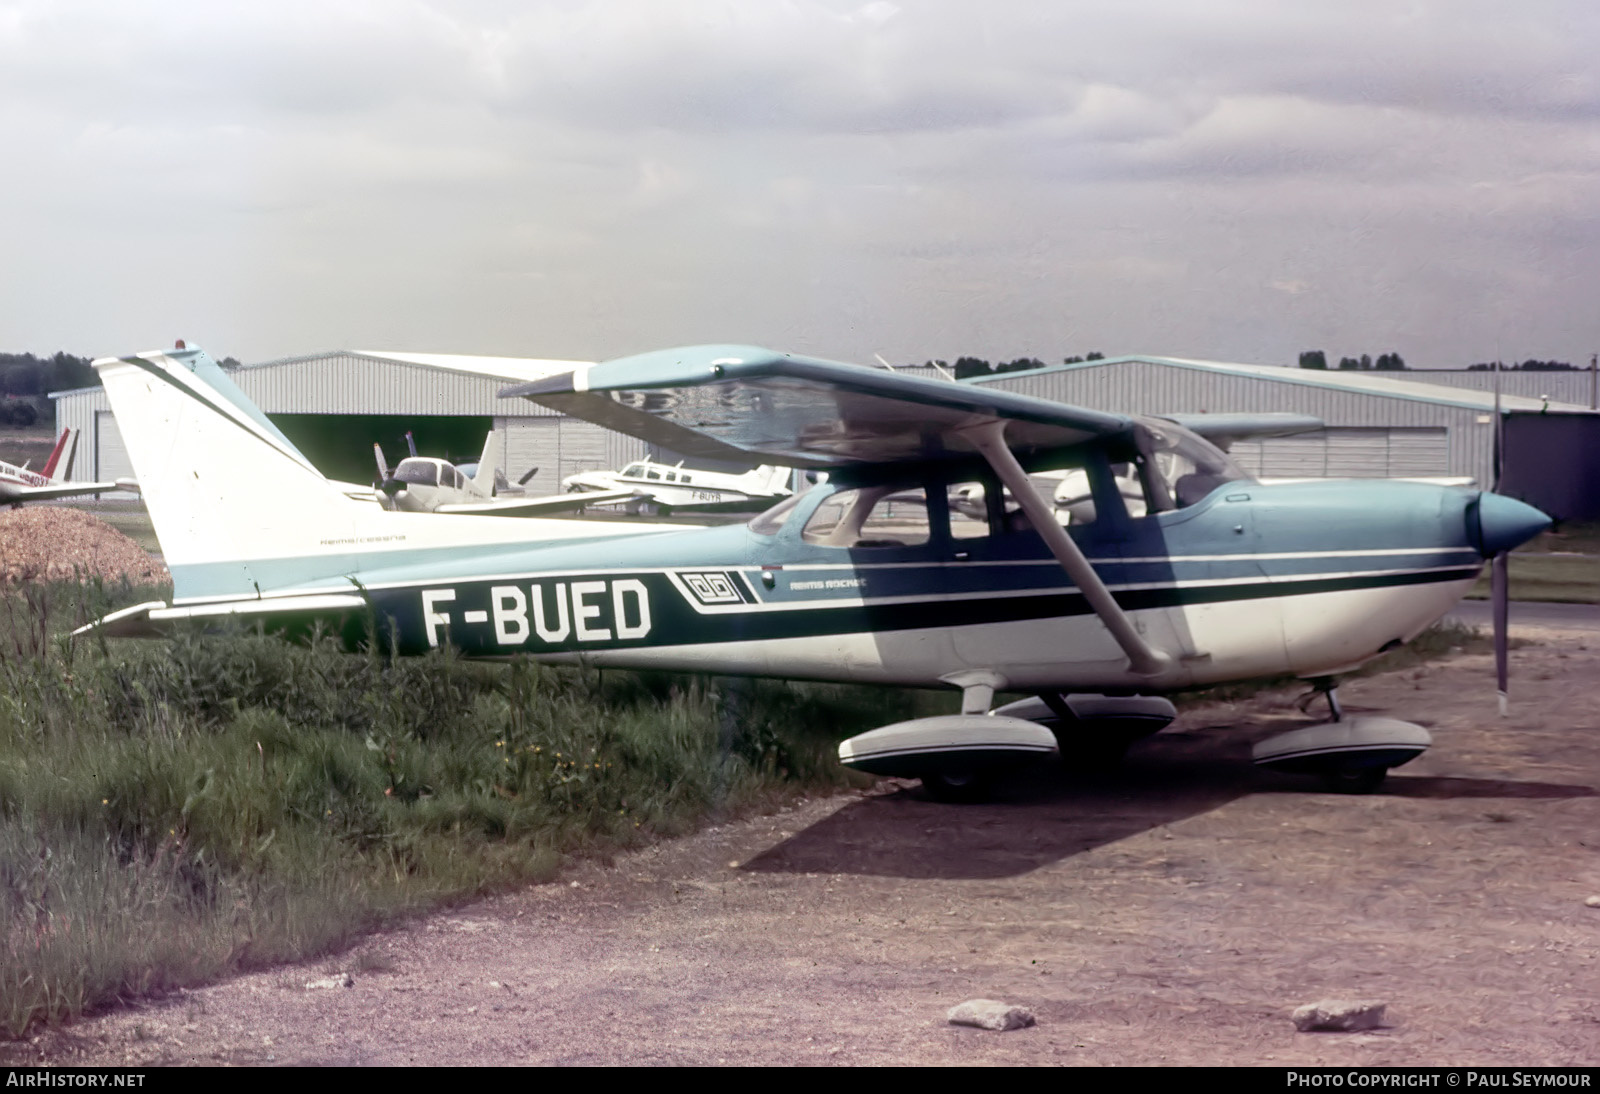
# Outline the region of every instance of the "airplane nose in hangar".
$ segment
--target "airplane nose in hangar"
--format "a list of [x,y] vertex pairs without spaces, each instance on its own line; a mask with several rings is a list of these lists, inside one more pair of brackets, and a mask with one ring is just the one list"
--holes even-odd
[[1480,495],[1477,507],[1478,533],[1477,549],[1487,559],[1503,551],[1509,550],[1532,538],[1551,524],[1553,520],[1539,509],[1517,500],[1485,490]]

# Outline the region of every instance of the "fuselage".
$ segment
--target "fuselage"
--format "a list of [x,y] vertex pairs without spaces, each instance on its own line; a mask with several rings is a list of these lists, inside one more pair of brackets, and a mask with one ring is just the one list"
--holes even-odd
[[589,471],[568,476],[562,480],[563,489],[569,491],[604,491],[634,489],[664,509],[713,508],[734,505],[745,506],[748,513],[789,494],[787,487],[772,489],[773,481],[784,476],[770,474],[776,469],[766,468],[742,474],[713,472],[641,460],[629,464],[620,471]]
[[[969,669],[999,669],[1014,689],[1157,691],[1283,673],[1311,676],[1346,670],[1411,637],[1445,613],[1471,585],[1485,560],[1476,523],[1480,494],[1455,488],[1380,480],[1272,485],[1239,479],[1181,508],[1138,517],[1109,512],[1067,531],[1146,639],[1172,656],[1172,667],[1157,679],[1134,675],[1104,626],[1033,531],[967,520],[935,489],[918,502],[881,486],[873,494],[888,513],[883,523],[839,537],[827,506],[848,507],[849,484],[821,486],[746,525],[584,536],[568,521],[562,542],[490,544],[421,557],[401,550],[366,559],[361,587],[402,653],[449,644],[474,657],[529,657],[600,665],[919,685]],[[349,591],[347,578],[301,583],[295,591]]]

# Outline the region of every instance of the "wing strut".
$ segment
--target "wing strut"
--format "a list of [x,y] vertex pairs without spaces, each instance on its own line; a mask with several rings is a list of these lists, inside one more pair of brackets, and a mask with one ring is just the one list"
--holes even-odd
[[1103,584],[1082,553],[1055,518],[1052,507],[1039,493],[1005,442],[1006,420],[992,420],[961,431],[980,451],[1004,484],[1020,504],[1032,525],[1128,657],[1132,671],[1140,676],[1157,676],[1172,665],[1172,659],[1146,642]]

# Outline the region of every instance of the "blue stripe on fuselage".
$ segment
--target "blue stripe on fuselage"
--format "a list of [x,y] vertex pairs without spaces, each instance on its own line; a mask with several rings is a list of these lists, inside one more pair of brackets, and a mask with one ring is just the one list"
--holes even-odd
[[[1078,614],[1088,610],[1060,567],[1032,532],[938,545],[841,549],[807,544],[798,537],[803,509],[775,536],[759,535],[743,525],[545,543],[444,548],[345,556],[363,586],[415,641],[423,626],[420,590],[454,589],[452,635],[459,640],[467,611],[489,619],[491,590],[513,585],[530,604],[536,583],[549,598],[560,583],[570,613],[588,612],[586,632],[599,635],[607,612],[626,609],[633,591],[614,592],[619,579],[643,582],[660,625],[630,641],[650,645],[755,637],[759,633],[826,633]],[[1469,492],[1420,484],[1379,481],[1370,483],[1226,484],[1195,506],[1151,518],[1080,526],[1072,533],[1116,597],[1128,609],[1470,577],[1482,563],[1466,539]],[[295,572],[310,565],[328,573],[327,559],[253,560],[244,565],[264,589],[283,592],[350,591],[352,577],[338,576],[296,581]],[[206,598],[207,567],[174,568],[184,603]],[[723,575],[741,590],[737,595],[690,595],[683,580],[698,574],[701,587]],[[808,622],[756,623],[756,616],[820,614]],[[710,615],[733,618],[705,630]],[[472,643],[473,652],[493,652],[492,644]],[[575,582],[587,584],[575,601]]]

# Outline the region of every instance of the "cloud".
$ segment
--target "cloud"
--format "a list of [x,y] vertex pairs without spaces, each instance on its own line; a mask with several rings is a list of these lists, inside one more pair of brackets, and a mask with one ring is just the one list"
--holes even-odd
[[[131,5],[101,0],[0,0],[0,133],[13,168],[0,178],[0,203],[25,213],[0,226],[11,270],[0,274],[0,335],[14,346],[121,348],[136,315],[200,309],[237,334],[221,351],[247,355],[355,342],[582,356],[696,337],[771,339],[831,355],[1048,354],[1123,347],[1239,357],[1341,322],[1422,333],[1420,315],[1437,321],[1439,346],[1489,329],[1488,307],[1464,321],[1447,310],[1465,292],[1502,293],[1524,313],[1495,323],[1600,338],[1580,286],[1600,274],[1593,209],[1600,207],[1600,92],[1585,50],[1600,37],[1600,10],[1584,3],[1307,2],[1148,0],[1123,4],[851,0],[369,0]],[[160,277],[136,277],[85,256],[170,253],[205,257]]]

